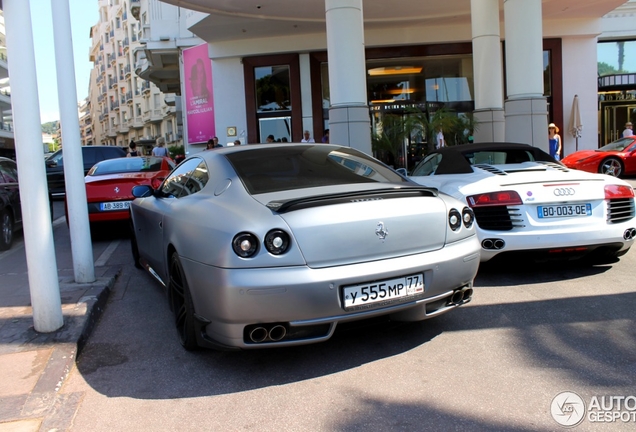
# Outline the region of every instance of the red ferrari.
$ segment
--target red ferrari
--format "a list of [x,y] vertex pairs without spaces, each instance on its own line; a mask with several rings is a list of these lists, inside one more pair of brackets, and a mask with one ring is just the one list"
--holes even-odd
[[596,150],[584,150],[578,151],[563,158],[561,162],[569,168],[581,170],[594,173],[602,173],[617,177],[636,174],[636,136],[632,136],[619,139]]
[[143,156],[141,157],[125,157],[101,161],[92,167],[85,178],[89,218],[89,222],[128,220],[130,203],[134,198],[131,191],[135,185],[151,185],[156,189],[175,166],[174,162],[168,157]]

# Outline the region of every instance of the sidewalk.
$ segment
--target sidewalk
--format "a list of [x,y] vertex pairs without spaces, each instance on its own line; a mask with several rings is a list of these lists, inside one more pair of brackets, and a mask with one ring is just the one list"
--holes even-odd
[[0,254],[0,384],[0,431],[33,431],[66,430],[70,425],[81,397],[73,394],[61,395],[58,392],[72,368],[77,357],[106,304],[110,291],[121,269],[105,265],[116,246],[107,242],[93,242],[96,281],[89,284],[77,284],[73,282],[74,276],[69,233],[64,216],[55,220],[53,226],[64,326],[55,332],[45,334],[34,331],[25,252],[22,235],[18,234],[11,249]]

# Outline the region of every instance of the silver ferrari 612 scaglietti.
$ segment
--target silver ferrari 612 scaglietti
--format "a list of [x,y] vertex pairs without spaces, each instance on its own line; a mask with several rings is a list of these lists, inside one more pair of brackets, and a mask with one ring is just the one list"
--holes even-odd
[[156,191],[144,185],[133,188],[135,199],[130,206],[133,254],[136,266],[146,268],[167,290],[182,345],[189,350],[200,346],[222,349],[243,349],[306,344],[329,340],[339,323],[382,316],[401,321],[418,321],[444,313],[470,300],[480,259],[480,245],[475,232],[473,212],[465,203],[427,187],[416,184],[376,160],[352,148],[325,144],[271,144],[234,146],[195,153],[175,168]]

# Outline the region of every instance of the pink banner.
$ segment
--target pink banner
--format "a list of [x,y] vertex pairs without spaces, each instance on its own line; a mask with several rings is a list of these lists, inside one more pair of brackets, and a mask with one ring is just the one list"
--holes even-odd
[[187,138],[189,144],[206,142],[215,136],[215,126],[212,81],[211,61],[208,56],[208,48],[206,43],[195,47],[184,49],[183,54],[185,82],[185,99],[187,122]]

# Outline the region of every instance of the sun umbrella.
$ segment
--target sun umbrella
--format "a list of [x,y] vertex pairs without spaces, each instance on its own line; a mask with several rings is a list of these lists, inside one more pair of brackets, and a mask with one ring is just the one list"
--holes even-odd
[[578,95],[575,95],[573,101],[572,108],[568,130],[576,140],[576,151],[578,151],[578,140],[581,136],[582,126],[580,113],[579,106],[579,100]]

